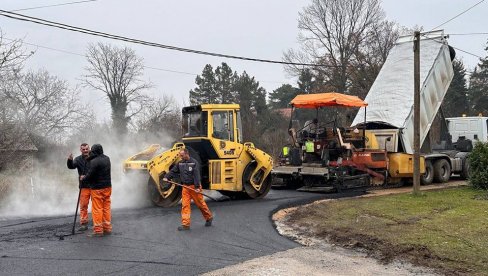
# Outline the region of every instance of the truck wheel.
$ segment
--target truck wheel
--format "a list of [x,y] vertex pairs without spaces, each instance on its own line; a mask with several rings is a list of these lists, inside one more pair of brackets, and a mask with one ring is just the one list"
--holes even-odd
[[432,184],[434,177],[434,168],[431,161],[430,160],[426,160],[425,163],[425,172],[421,177],[421,184],[423,185],[427,185]]
[[469,172],[470,166],[469,161],[466,157],[465,161],[464,159],[463,168],[460,174],[461,178],[465,180],[469,178]]
[[439,183],[443,183],[448,182],[451,174],[451,169],[450,165],[448,161],[444,159],[438,159],[434,164],[434,178],[435,182]]

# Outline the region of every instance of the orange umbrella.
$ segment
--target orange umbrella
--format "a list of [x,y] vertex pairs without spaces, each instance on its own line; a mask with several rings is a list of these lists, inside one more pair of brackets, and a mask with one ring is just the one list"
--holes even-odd
[[298,108],[317,108],[327,106],[332,106],[355,107],[364,107],[368,105],[368,104],[356,96],[347,95],[333,92],[331,93],[303,94],[297,95],[291,102],[291,106]]

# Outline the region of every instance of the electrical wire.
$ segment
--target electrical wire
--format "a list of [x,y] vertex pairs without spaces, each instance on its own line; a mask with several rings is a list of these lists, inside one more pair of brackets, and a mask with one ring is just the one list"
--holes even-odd
[[[37,44],[30,43],[25,41],[22,41],[22,43],[28,45],[40,48],[46,49],[63,53],[68,54],[84,57],[86,58],[87,56],[83,54],[73,52],[65,50],[49,47]],[[186,72],[173,70],[160,68],[148,66],[143,66],[144,68],[167,72],[183,74],[197,76],[197,74]],[[2,38],[10,41],[14,41],[16,40],[4,37]]]
[[[50,50],[78,56],[84,57],[86,58],[87,56],[82,54],[69,51],[50,47],[44,46],[37,44],[30,43],[22,40],[22,43],[28,45],[36,47]],[[148,66],[143,66],[144,68],[162,71],[176,73],[190,75],[197,76],[197,74],[193,73],[186,72],[173,70],[160,68]],[[2,38],[10,41],[14,41],[16,40],[4,37]]]
[[[467,51],[461,49],[451,45],[451,44],[448,45],[457,50],[481,59],[483,59],[484,58],[480,56]],[[439,40],[437,39],[439,38],[431,38],[427,37],[426,33],[421,33],[421,36],[423,36],[425,40],[430,40],[434,41],[438,43],[444,44],[444,42]]]
[[451,33],[447,35],[454,36],[461,36],[476,35],[488,35],[488,32],[481,32],[477,33]]
[[79,1],[63,3],[51,5],[40,6],[28,8],[24,8],[20,9],[11,10],[11,12],[23,11],[28,10],[39,9],[41,8],[54,7],[67,5],[78,4],[80,3],[93,2],[98,0],[86,0],[84,1]]
[[472,9],[480,4],[486,0],[482,0],[460,13],[450,19],[435,27],[431,29],[431,31],[437,29],[453,20],[465,13]]
[[[22,40],[22,43],[28,45],[44,49],[46,49],[63,53],[68,54],[84,57],[86,58],[86,55],[65,50],[49,47],[37,44],[30,43]],[[167,72],[181,74],[194,76],[198,76],[198,74],[194,73],[187,72],[168,69],[158,68],[159,67],[145,66],[146,65],[142,66],[147,69],[151,69],[154,70]],[[273,81],[261,80],[258,82],[269,83],[277,83],[282,84],[285,82]],[[15,41],[14,39],[6,38],[7,37],[3,37],[1,38],[7,40],[11,41]]]
[[42,19],[11,12],[0,9],[0,15],[17,20],[25,21],[37,24],[80,33],[122,41],[148,46],[183,52],[211,56],[233,59],[235,59],[266,63],[301,66],[320,67],[339,67],[339,66],[305,63],[300,63],[279,61],[275,60],[252,58],[241,56],[237,56],[217,53],[191,49],[168,45],[136,39],[102,32],[95,31],[65,24]]
[[469,52],[458,48],[451,45],[450,46],[457,50],[473,56],[476,57],[481,58],[479,59],[483,59],[484,58],[480,56]]
[[[453,17],[437,26],[431,29],[431,31],[435,30],[457,18],[470,10],[474,8],[485,1],[486,0],[482,0],[471,6],[467,9],[465,10]],[[479,58],[482,59],[482,57],[478,55],[472,53],[450,45],[452,47],[457,50],[462,52]],[[471,35],[488,34],[488,33],[468,33],[464,34],[449,34],[452,35]],[[433,39],[435,41],[441,43],[440,41]],[[422,35],[426,37],[425,33],[424,35],[423,33]]]

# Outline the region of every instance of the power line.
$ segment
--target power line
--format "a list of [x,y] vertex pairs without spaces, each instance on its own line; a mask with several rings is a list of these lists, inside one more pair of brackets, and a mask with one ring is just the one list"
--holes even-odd
[[[480,56],[467,51],[461,49],[451,45],[451,44],[448,45],[457,50],[465,53],[479,58],[481,59],[484,58]],[[446,44],[442,41],[438,40],[438,38],[431,38],[427,37],[426,33],[422,33],[421,35],[426,38],[424,39],[427,40],[431,40],[438,43],[442,44]]]
[[476,33],[452,33],[447,35],[454,36],[461,36],[476,35],[488,35],[488,32],[480,32]]
[[[81,54],[68,51],[54,48],[49,47],[35,44],[27,42],[23,40],[22,39],[22,43],[27,45],[34,46],[40,48],[46,49],[54,51],[61,52],[68,54],[80,56],[85,57],[87,56]],[[12,41],[16,41],[13,39],[3,37],[3,39],[9,40]]]
[[[63,53],[73,55],[84,57],[86,58],[86,55],[65,50],[49,47],[37,44],[30,43],[23,40],[22,39],[22,43],[28,45],[40,48],[46,49]],[[181,74],[194,76],[198,76],[198,74],[194,73],[187,72],[168,69],[158,68],[159,67],[145,66],[146,65],[142,66],[147,69],[151,69],[154,70],[167,72]],[[282,84],[285,82],[273,81],[261,80],[258,82],[271,83],[278,83]],[[2,39],[5,39],[11,41],[15,41],[14,39],[6,38],[7,37],[2,37]]]
[[183,52],[219,57],[233,59],[277,64],[301,66],[322,67],[337,67],[339,66],[317,64],[288,62],[273,60],[253,58],[223,54],[179,47],[152,42],[116,35],[91,30],[65,24],[28,16],[3,10],[0,10],[0,15],[17,20],[25,21],[41,25],[48,26],[60,29],[87,34],[94,36],[102,37],[110,39],[128,42],[148,46]]
[[451,45],[450,46],[457,50],[473,56],[477,57],[481,59],[482,59],[484,58],[480,56],[469,52],[458,48]]
[[[22,43],[28,45],[36,47],[50,50],[78,56],[84,57],[86,58],[87,56],[83,54],[73,52],[65,50],[49,47],[37,44],[30,43],[22,40]],[[160,68],[148,66],[143,66],[144,68],[156,70],[161,71],[176,73],[196,76],[197,74],[186,72],[173,70]],[[14,39],[7,38],[3,37],[3,39],[14,41]]]
[[458,17],[472,9],[478,5],[485,1],[486,0],[482,0],[467,9],[460,13],[450,19],[435,27],[431,29],[431,31],[437,29],[442,26],[457,18]]
[[40,6],[28,8],[17,9],[15,10],[10,10],[13,12],[29,10],[44,8],[51,7],[61,6],[75,4],[83,3],[88,2],[93,2],[98,0],[86,0],[84,1],[79,1],[63,3],[51,5]]
[[199,74],[192,73],[181,71],[172,70],[159,68],[156,67],[144,66],[146,68],[155,70],[168,72],[182,74],[196,76]]

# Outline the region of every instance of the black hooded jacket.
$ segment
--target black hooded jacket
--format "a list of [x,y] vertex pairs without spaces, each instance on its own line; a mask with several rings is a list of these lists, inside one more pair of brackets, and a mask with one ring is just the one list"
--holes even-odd
[[[67,161],[67,167],[70,169],[77,169],[78,173],[79,176],[84,175],[88,172],[88,160],[81,155],[73,159],[75,160],[69,159]],[[85,180],[79,180],[79,188],[89,188],[88,182],[87,184]]]
[[91,149],[90,156],[88,157],[89,163],[89,168],[87,173],[84,179],[89,185],[91,189],[101,189],[111,187],[111,167],[110,158],[103,154],[103,147],[99,144],[94,144]]

